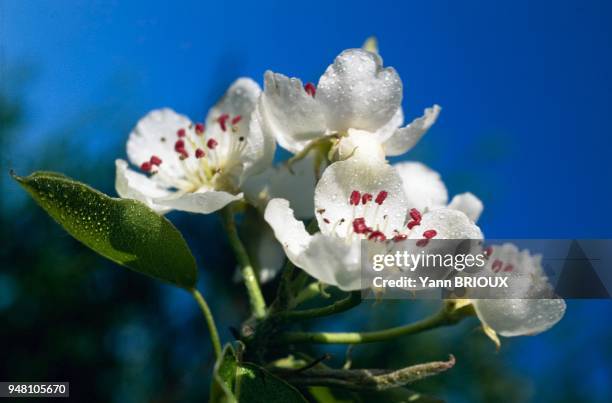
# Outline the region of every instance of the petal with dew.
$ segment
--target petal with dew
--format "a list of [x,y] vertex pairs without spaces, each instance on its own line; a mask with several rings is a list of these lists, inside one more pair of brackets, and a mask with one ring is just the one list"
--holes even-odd
[[[407,201],[400,176],[389,164],[378,162],[368,164],[364,160],[350,159],[333,163],[325,170],[315,189],[315,211],[319,227],[324,234],[334,233],[343,238],[350,236],[353,226],[353,221],[357,218],[365,218],[365,224],[374,229],[382,231],[388,238],[397,230],[402,230],[405,222],[407,211]],[[351,204],[350,200],[355,191],[361,196],[368,194],[372,197],[366,204],[358,199],[356,204]],[[383,202],[377,203],[378,196],[383,196]]]
[[459,239],[474,240],[483,239],[483,235],[479,227],[474,224],[463,212],[456,210],[445,208],[439,208],[423,214],[420,224],[413,229],[408,237],[411,239],[420,239],[424,237],[423,232],[430,230],[436,231],[435,239]]
[[394,69],[389,67],[383,68],[382,58],[378,55],[361,49],[350,49],[342,52],[327,69],[319,81],[316,96],[323,106],[328,128],[333,131],[344,131],[352,128],[373,132],[382,127],[390,121],[400,106],[402,98],[402,83],[400,77]]
[[283,199],[272,199],[267,206],[264,217],[272,228],[277,239],[281,244],[290,261],[310,275],[323,283],[336,286],[344,290],[355,290],[361,288],[360,268],[359,264],[360,254],[359,242],[348,244],[338,238],[326,236],[320,233],[313,235],[308,234],[303,223],[296,219],[288,201]]
[[564,299],[555,298],[551,299],[487,299],[473,300],[473,304],[476,312],[480,320],[501,335],[507,337],[527,335],[533,335],[547,330],[556,324],[563,316],[566,309],[566,305]]
[[446,206],[448,199],[448,191],[443,181],[442,181],[439,173],[418,162],[402,162],[393,165],[401,177],[405,193],[408,200],[408,207],[423,211],[423,210]]
[[438,105],[434,105],[433,107],[425,109],[424,115],[421,117],[414,120],[407,126],[399,129],[389,138],[384,143],[385,152],[389,156],[396,156],[404,154],[416,145],[431,126],[434,124],[438,117],[441,109]]
[[130,134],[127,143],[127,154],[131,163],[138,166],[145,162],[149,161],[152,156],[158,156],[162,161],[160,168],[165,174],[173,178],[180,178],[184,175],[182,166],[177,153],[173,150],[178,130],[189,126],[192,122],[185,116],[177,113],[171,109],[167,108],[152,111],[140,120]]
[[224,191],[204,190],[193,193],[187,193],[171,197],[154,199],[155,203],[160,205],[167,206],[173,209],[183,211],[197,213],[208,214],[219,210],[232,202],[242,199],[242,193],[235,195]]
[[473,222],[477,222],[484,208],[482,201],[476,196],[469,192],[459,194],[453,197],[448,207],[449,208],[461,211],[469,217]]
[[309,142],[322,136],[326,132],[324,115],[317,96],[313,97],[306,92],[301,81],[296,78],[290,78],[280,74],[267,71],[264,77],[264,91],[261,97],[259,106],[263,130],[275,137],[280,146],[291,152],[296,153],[302,150]]

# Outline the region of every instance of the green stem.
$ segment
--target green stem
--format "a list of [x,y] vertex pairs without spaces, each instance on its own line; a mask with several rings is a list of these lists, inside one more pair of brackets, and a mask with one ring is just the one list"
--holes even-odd
[[325,307],[285,312],[279,315],[284,321],[301,320],[308,319],[332,315],[346,311],[360,304],[361,300],[360,291],[352,292],[345,298]]
[[225,207],[221,213],[230,244],[233,250],[241,270],[242,277],[248,292],[251,309],[255,317],[259,319],[264,317],[266,313],[266,305],[256,276],[245,248],[238,235],[234,215],[230,207]]
[[211,339],[212,344],[216,359],[219,359],[221,355],[221,346],[220,339],[218,333],[212,314],[208,305],[203,297],[200,292],[196,289],[189,290],[200,307],[207,324]]
[[308,343],[331,344],[358,344],[384,341],[398,337],[417,333],[443,326],[449,325],[455,323],[461,319],[451,315],[447,309],[442,309],[437,313],[427,318],[414,323],[378,331],[366,332],[335,333],[323,332],[288,332],[281,334],[278,340],[281,343]]
[[297,306],[304,302],[317,296],[321,294],[321,289],[322,285],[318,282],[313,282],[301,290],[296,296],[293,301],[293,306]]

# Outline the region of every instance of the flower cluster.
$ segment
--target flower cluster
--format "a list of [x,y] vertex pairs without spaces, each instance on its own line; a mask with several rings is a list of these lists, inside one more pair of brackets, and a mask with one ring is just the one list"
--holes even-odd
[[[244,201],[258,208],[269,226],[261,229],[260,239],[269,254],[283,252],[292,263],[320,282],[348,291],[360,290],[360,246],[363,241],[375,244],[414,239],[424,248],[431,239],[484,239],[476,223],[483,209],[483,203],[471,193],[458,194],[449,202],[448,192],[438,173],[418,162],[389,163],[386,157],[403,155],[417,143],[438,118],[441,108],[437,105],[426,108],[423,115],[404,126],[402,81],[395,69],[385,66],[378,52],[361,49],[349,49],[340,53],[315,84],[269,71],[265,73],[263,91],[253,79],[241,78],[231,85],[224,97],[211,109],[203,122],[196,123],[169,109],[154,110],[140,120],[130,135],[127,144],[127,157],[140,171],[129,169],[127,161],[117,160],[116,190],[121,197],[137,199],[162,214],[173,209],[198,213],[212,213],[233,202]],[[547,287],[534,287],[527,291],[531,298],[518,300],[468,299],[484,325],[503,336],[531,334],[547,329],[562,317],[566,306],[562,300],[532,298]],[[523,273],[533,273],[541,284],[547,284],[538,259],[509,245],[492,247],[490,262],[502,261]],[[290,165],[272,166],[276,143],[294,155]],[[308,231],[303,220],[315,220],[318,232]],[[274,273],[279,267],[264,267],[267,273]]]

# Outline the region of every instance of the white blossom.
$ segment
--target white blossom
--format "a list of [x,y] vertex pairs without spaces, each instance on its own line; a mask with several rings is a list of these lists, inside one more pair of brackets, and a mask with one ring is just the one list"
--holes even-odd
[[[336,159],[344,159],[345,154],[361,153],[368,158],[401,155],[413,147],[436,120],[440,110],[438,105],[426,109],[424,115],[402,128],[404,118],[401,106],[402,96],[402,82],[396,71],[390,67],[383,68],[382,58],[378,54],[362,49],[349,49],[341,53],[327,69],[316,86],[312,83],[303,84],[300,80],[269,71],[265,73],[264,91],[261,98],[262,123],[264,131],[270,132],[282,147],[294,153],[300,152],[312,142],[327,136],[336,136],[339,140],[336,146]],[[374,141],[362,143],[368,137]]]
[[130,169],[126,160],[117,160],[116,190],[121,197],[140,200],[161,214],[173,209],[199,213],[211,213],[242,197],[241,186],[245,178],[262,171],[271,164],[275,147],[274,140],[261,130],[256,104],[261,91],[256,82],[242,77],[232,84],[225,95],[209,112],[204,123],[194,123],[185,116],[166,108],[152,111],[140,120],[129,136],[127,144],[127,154],[130,162],[141,169],[143,174]]

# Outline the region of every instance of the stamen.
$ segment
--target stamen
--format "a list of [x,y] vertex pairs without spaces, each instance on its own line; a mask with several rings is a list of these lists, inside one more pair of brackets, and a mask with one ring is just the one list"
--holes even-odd
[[242,117],[241,115],[237,115],[231,120],[231,124],[234,125],[235,125],[241,121]]
[[386,236],[380,231],[374,231],[368,236],[368,240],[380,241],[384,241],[386,240]]
[[146,161],[147,162],[143,162],[140,167],[141,170],[148,173],[149,172],[151,171],[153,166],[150,162]]
[[384,191],[380,191],[376,197],[375,201],[378,205],[382,205],[389,193],[383,190]]
[[488,246],[484,249],[484,253],[487,258],[491,256],[493,252],[493,248],[492,246]]
[[372,232],[372,228],[368,227],[365,222],[365,218],[361,217],[353,220],[353,231],[358,234],[366,234]]
[[323,219],[323,220],[326,224],[330,224],[330,220],[326,218]]
[[393,238],[393,240],[394,242],[398,242],[403,241],[407,239],[407,235],[406,234],[402,234],[398,233]]
[[359,204],[361,197],[359,191],[355,190],[354,189],[351,193],[349,200],[350,205],[351,205],[355,206]]
[[183,128],[182,128],[177,131],[177,136],[180,138],[185,137],[186,133],[185,129]]
[[413,229],[415,226],[420,225],[420,222],[415,221],[411,221],[407,224],[407,228],[409,229]]
[[196,134],[200,135],[204,133],[205,129],[205,125],[202,123],[196,123],[195,126],[195,130]]
[[177,140],[175,143],[175,144],[174,148],[176,152],[181,153],[181,149],[182,150],[184,151],[185,147],[185,142],[182,140]]
[[188,152],[183,148],[179,150],[176,151],[180,154],[179,159],[182,160],[187,159],[189,156]]
[[195,152],[195,157],[198,159],[203,158],[205,156],[205,152],[200,148],[197,148]]
[[222,114],[217,120],[223,132],[224,130],[224,133],[227,129],[226,123],[229,118],[229,115],[227,114]]
[[212,150],[216,148],[218,144],[218,142],[213,138],[212,138],[208,140],[206,144],[207,147]]
[[309,82],[304,85],[304,87],[305,91],[312,97],[314,98],[316,94],[316,88],[314,84],[310,82]]
[[415,221],[420,222],[422,218],[422,216],[420,212],[415,208],[412,208],[409,213],[410,217]]
[[427,239],[431,239],[437,235],[437,231],[432,229],[431,229],[423,232],[423,237]]
[[162,161],[158,156],[154,155],[150,157],[150,164],[158,166],[161,165]]
[[368,193],[364,193],[362,196],[362,200],[361,200],[364,205],[371,201],[373,198],[373,196],[372,195]]
[[503,266],[503,262],[501,260],[497,259],[493,262],[493,263],[491,268],[493,272],[497,273],[497,272],[501,271]]

